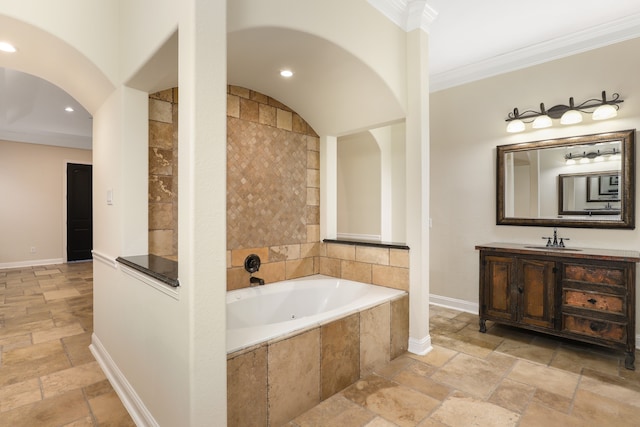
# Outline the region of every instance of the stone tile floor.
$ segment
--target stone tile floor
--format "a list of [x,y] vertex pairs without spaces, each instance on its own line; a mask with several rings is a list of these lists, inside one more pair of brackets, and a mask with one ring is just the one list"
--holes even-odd
[[[622,353],[488,323],[487,334],[478,333],[478,316],[431,305],[430,330],[434,350],[424,356],[406,354],[290,422],[289,427],[326,426],[348,427],[417,426],[483,427],[488,426],[640,426],[640,371],[624,370]],[[80,263],[51,266],[0,270],[0,426],[130,426],[134,424],[88,349],[92,330],[92,263]]]
[[70,426],[134,426],[133,422],[89,350],[93,328],[93,307],[92,262],[0,270],[0,427]]
[[640,426],[640,371],[629,371],[624,368],[624,357],[621,353],[504,326],[491,324],[486,334],[478,333],[478,316],[432,305],[430,309],[430,333],[434,349],[425,356],[406,354],[291,421],[289,427],[332,426],[362,426],[373,427],[406,426],[434,427],[539,426],[549,427],[560,426]]

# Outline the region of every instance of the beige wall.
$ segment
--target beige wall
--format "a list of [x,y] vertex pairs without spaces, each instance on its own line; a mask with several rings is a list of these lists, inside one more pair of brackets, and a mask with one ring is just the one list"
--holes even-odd
[[[72,163],[91,164],[92,152],[88,150],[72,149],[17,142],[0,141],[0,197],[2,206],[0,213],[0,268],[23,265],[60,262],[66,258],[64,247],[64,219],[66,189],[64,188],[67,162]],[[35,248],[35,253],[31,252],[31,247]]]
[[337,229],[338,235],[362,235],[362,239],[373,235],[380,239],[381,233],[381,151],[373,135],[369,132],[363,132],[338,138],[337,185]]
[[[478,254],[473,245],[496,241],[529,243],[541,241],[540,237],[550,234],[550,228],[495,225],[495,146],[504,144],[636,128],[640,127],[640,80],[636,77],[640,65],[640,38],[600,49],[431,94],[431,196],[432,216],[430,272],[431,294],[478,304]],[[542,101],[547,107],[568,102],[569,97],[574,97],[576,102],[599,96],[603,89],[609,94],[618,92],[624,100],[617,118],[597,123],[588,118],[580,125],[562,127],[558,124],[550,128],[511,135],[506,132],[504,119],[513,108],[536,109]],[[594,247],[640,250],[640,231],[636,230],[608,230],[559,228],[560,236],[569,237],[571,246]],[[636,184],[636,199],[640,193],[640,186]]]

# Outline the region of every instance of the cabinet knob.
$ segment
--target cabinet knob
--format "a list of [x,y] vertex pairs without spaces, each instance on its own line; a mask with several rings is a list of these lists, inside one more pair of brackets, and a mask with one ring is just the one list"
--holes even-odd
[[587,300],[589,303],[594,304],[598,301],[592,298],[591,298]]
[[523,292],[523,288],[522,287],[518,287],[518,292],[522,294]]
[[590,326],[591,331],[595,332],[599,332],[603,331],[606,327],[606,325],[602,323],[596,322],[590,322],[589,328]]

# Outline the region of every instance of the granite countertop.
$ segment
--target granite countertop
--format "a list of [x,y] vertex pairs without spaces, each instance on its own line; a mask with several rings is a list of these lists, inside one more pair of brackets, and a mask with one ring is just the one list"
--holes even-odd
[[524,254],[539,254],[547,256],[561,256],[567,258],[585,259],[590,258],[595,258],[604,259],[612,261],[635,262],[640,262],[640,252],[631,250],[624,250],[574,247],[572,246],[561,248],[546,247],[544,242],[537,244],[529,244],[513,243],[495,242],[493,243],[478,245],[474,249],[481,250],[486,250],[498,252],[502,251],[506,251]]
[[178,262],[169,259],[154,255],[140,255],[138,256],[117,257],[116,261],[133,269],[156,279],[172,287],[179,287],[178,272]]

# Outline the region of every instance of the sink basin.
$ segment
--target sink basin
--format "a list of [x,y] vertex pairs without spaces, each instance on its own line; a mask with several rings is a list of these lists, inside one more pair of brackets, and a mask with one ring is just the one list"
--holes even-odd
[[533,249],[543,250],[554,251],[581,251],[581,249],[562,247],[548,247],[543,245],[541,246],[525,246],[526,248]]

